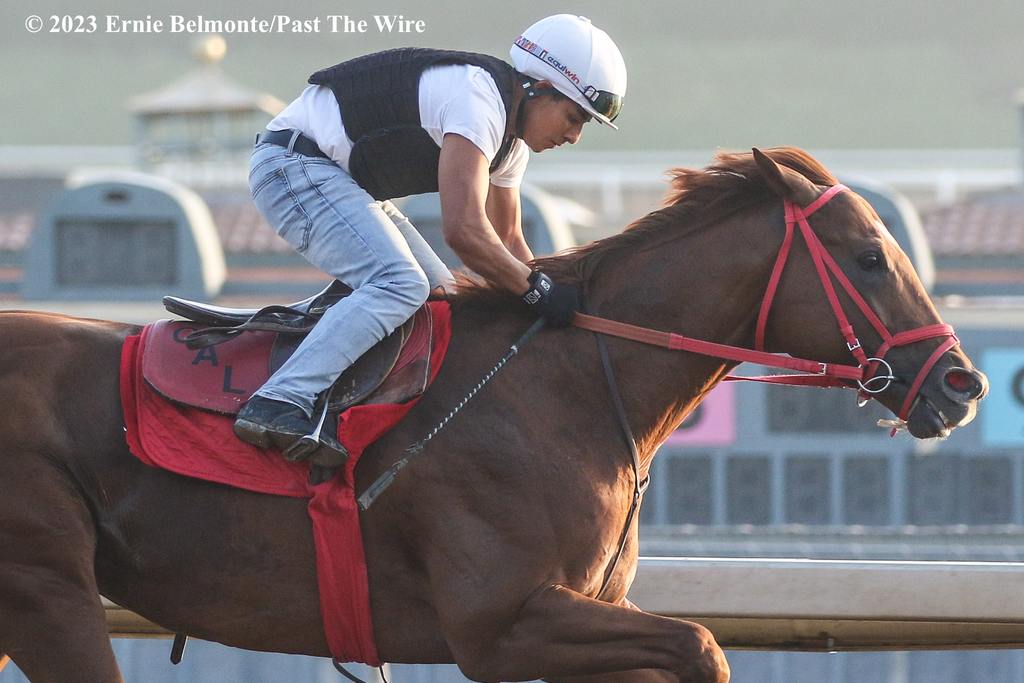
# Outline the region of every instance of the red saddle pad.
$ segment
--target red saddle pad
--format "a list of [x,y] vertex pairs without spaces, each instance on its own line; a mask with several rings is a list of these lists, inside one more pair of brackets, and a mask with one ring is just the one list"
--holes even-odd
[[[419,401],[418,397],[403,403],[363,404],[344,411],[339,418],[339,437],[351,456],[336,477],[316,487],[308,484],[308,464],[287,462],[278,454],[256,448],[237,439],[232,432],[233,417],[171,401],[153,389],[143,376],[144,351],[154,330],[178,330],[163,323],[146,326],[140,335],[129,336],[122,349],[120,386],[126,441],[132,454],[149,465],[185,475],[261,493],[308,498],[317,554],[317,569],[324,628],[332,654],[342,660],[379,664],[372,628],[365,561],[356,499],[355,468],[365,448],[395,425]],[[451,332],[448,302],[430,302],[425,308],[433,324],[419,326],[432,334],[429,381],[434,381],[446,354]],[[220,388],[224,385],[223,356],[217,356],[221,364],[206,363],[210,381]],[[424,348],[424,344],[406,344],[413,348]],[[195,351],[183,355],[194,360]],[[232,381],[242,376],[231,373]],[[226,392],[225,400],[236,395]]]

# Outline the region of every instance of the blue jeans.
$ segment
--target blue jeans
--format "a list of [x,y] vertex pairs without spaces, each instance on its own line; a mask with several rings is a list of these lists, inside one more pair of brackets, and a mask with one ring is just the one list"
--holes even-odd
[[354,289],[353,293],[330,308],[285,364],[255,394],[293,404],[311,414],[316,396],[332,385],[339,375],[375,344],[407,320],[425,302],[432,288],[452,282],[452,274],[410,223],[390,202],[376,202],[347,172],[330,160],[301,155],[278,145],[264,143],[256,146],[251,156],[249,182],[255,205],[277,232],[311,264]]

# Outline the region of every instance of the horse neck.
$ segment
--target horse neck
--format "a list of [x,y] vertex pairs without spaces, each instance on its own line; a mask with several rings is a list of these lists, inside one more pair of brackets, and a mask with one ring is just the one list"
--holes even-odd
[[[712,226],[691,232],[654,249],[637,250],[608,261],[588,286],[588,312],[610,319],[723,344],[750,347],[764,285],[770,272],[772,250],[779,246],[766,230],[766,211],[762,209],[725,219]],[[643,459],[649,463],[657,449],[736,364],[709,357],[658,348],[608,336],[608,346],[629,423],[634,431]]]

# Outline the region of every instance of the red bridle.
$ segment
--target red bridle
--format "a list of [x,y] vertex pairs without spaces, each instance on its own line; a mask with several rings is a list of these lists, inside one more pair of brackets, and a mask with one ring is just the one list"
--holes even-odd
[[[934,338],[944,338],[923,365],[910,387],[898,414],[900,421],[906,421],[927,375],[944,353],[960,343],[949,324],[939,323],[891,334],[838,266],[809,225],[808,218],[837,195],[849,188],[840,184],[831,187],[807,207],[800,207],[788,200],[784,200],[786,233],[774,265],[758,315],[754,350],[709,342],[578,313],[573,324],[581,328],[675,350],[682,350],[739,362],[753,362],[766,366],[793,370],[808,374],[753,377],[729,376],[726,380],[743,380],[809,386],[859,388],[862,399],[886,391],[895,378],[885,356],[890,349]],[[848,349],[859,365],[831,364],[764,352],[764,340],[768,317],[781,277],[786,266],[797,226],[804,239],[821,283]],[[873,358],[866,355],[842,307],[831,278],[836,279],[881,337],[882,341]],[[886,374],[874,375],[880,366],[885,366]]]

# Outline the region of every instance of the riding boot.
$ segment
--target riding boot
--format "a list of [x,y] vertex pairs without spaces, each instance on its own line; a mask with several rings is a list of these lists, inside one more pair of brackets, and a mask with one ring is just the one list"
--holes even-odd
[[[348,453],[335,437],[336,430],[331,430],[326,440],[320,430],[299,406],[257,395],[251,398],[239,412],[234,425],[234,432],[241,440],[261,448],[276,448],[282,451],[286,459],[294,461],[304,460],[318,451],[328,451],[320,454],[320,459],[329,460],[323,457],[329,454],[338,465],[348,458]],[[327,415],[320,415],[321,425]]]

